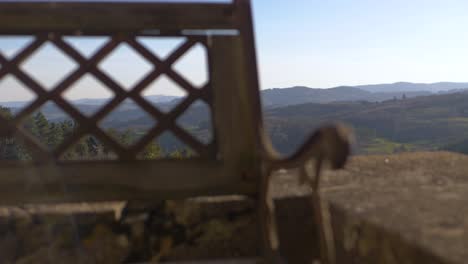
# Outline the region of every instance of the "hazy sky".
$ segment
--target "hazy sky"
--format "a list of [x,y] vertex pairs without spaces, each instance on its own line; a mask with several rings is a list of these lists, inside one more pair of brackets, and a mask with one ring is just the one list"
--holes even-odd
[[[300,85],[318,88],[326,88],[341,85],[350,85],[407,81],[415,82],[468,81],[468,8],[468,0],[398,0],[386,1],[364,0],[253,0],[254,15],[261,88],[286,87]],[[54,53],[54,49],[50,45],[44,47],[40,53],[36,54],[34,60],[28,61],[21,67],[46,86],[52,87],[60,77],[74,69],[76,65]],[[128,61],[136,57],[127,46],[121,46],[118,53],[110,57],[99,66],[104,70],[115,73],[116,80],[126,86],[133,84],[146,72],[151,71],[151,65],[143,61],[129,66]],[[81,81],[65,95],[70,99],[107,97],[111,93],[89,75]],[[206,78],[206,73],[199,63],[203,58],[203,49],[196,47],[191,58],[187,57],[176,65],[176,69],[189,75],[189,79],[200,85]],[[9,77],[0,80],[0,101],[13,101],[31,97],[31,93],[9,88],[17,86],[13,78]],[[169,80],[162,78],[144,93],[146,94],[181,94]],[[0,40],[0,51],[9,57],[21,44],[21,39],[9,39],[8,41]],[[85,41],[68,40],[72,43],[78,44],[87,54],[106,39],[92,39]],[[163,48],[167,51],[171,45],[180,43],[174,39],[157,45],[148,41],[144,43],[149,47]]]
[[407,81],[417,82],[468,81],[468,0],[395,0],[387,1],[365,0],[297,0],[281,1],[277,0],[265,1],[254,1],[257,40],[262,84],[262,88],[273,87],[285,87],[295,85],[304,85],[317,88],[334,86]]

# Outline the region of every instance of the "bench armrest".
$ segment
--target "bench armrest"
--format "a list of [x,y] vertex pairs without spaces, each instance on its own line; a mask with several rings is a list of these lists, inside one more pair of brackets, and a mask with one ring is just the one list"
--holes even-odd
[[[320,259],[322,263],[331,264],[335,264],[335,250],[332,241],[332,232],[326,206],[322,202],[318,191],[322,166],[323,162],[328,162],[333,170],[343,168],[351,152],[352,134],[350,130],[345,126],[341,124],[334,124],[319,127],[293,155],[283,158],[273,149],[269,141],[264,141],[265,153],[267,157],[267,166],[266,174],[263,180],[262,203],[263,201],[263,217],[266,239],[272,248],[278,248],[279,242],[277,235],[273,202],[269,187],[271,179],[271,175],[274,170],[300,168],[299,181],[303,185],[306,181],[313,189],[311,202],[316,220],[316,226],[319,237]],[[311,159],[315,159],[315,179],[310,181],[306,165]]]
[[347,160],[351,153],[351,147],[353,140],[352,132],[349,128],[339,123],[336,124],[326,125],[317,129],[293,155],[282,159],[279,154],[270,147],[267,151],[268,160],[270,161],[270,165],[273,170],[297,168],[302,166],[309,160],[314,159],[319,162],[329,162],[332,169],[338,169],[343,168]]

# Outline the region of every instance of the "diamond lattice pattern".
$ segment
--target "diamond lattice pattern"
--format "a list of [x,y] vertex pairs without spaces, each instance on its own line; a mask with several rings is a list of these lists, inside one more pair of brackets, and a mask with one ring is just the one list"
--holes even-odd
[[[165,133],[170,133],[200,157],[216,157],[212,151],[215,140],[204,138],[194,134],[195,129],[180,124],[186,111],[201,105],[211,111],[212,103],[210,97],[211,90],[209,74],[205,72],[198,73],[199,69],[206,69],[208,49],[206,38],[197,36],[178,39],[177,45],[160,44],[166,48],[159,55],[149,37],[137,38],[133,36],[102,36],[99,45],[82,47],[79,45],[91,45],[88,40],[80,42],[79,37],[59,35],[51,32],[45,35],[27,36],[28,41],[18,50],[7,52],[0,52],[0,80],[5,77],[12,78],[31,94],[32,101],[12,115],[0,115],[1,136],[16,136],[29,149],[33,159],[63,161],[69,149],[84,144],[91,144],[92,150],[115,154],[116,160],[138,160],[138,155]],[[68,126],[73,126],[73,133],[69,134],[60,144],[52,149],[48,148],[23,127],[29,117],[48,104],[53,104],[65,116],[71,117]],[[141,118],[140,125],[147,128],[130,144],[124,144],[111,135],[125,125],[125,114],[131,115],[133,110]],[[162,90],[166,89],[170,94],[162,97],[150,93],[163,80],[171,84],[178,90],[173,92],[168,85],[160,85]],[[194,60],[186,61],[194,50],[202,63],[197,67]],[[191,67],[196,74],[197,80],[189,74]],[[87,92],[89,98],[81,96],[80,89]],[[106,100],[98,100],[98,93],[105,95]],[[115,113],[117,108],[128,107],[123,111]],[[94,83],[98,83],[100,87],[90,87]],[[0,35],[0,40],[9,37]],[[91,111],[83,111],[88,106]],[[117,121],[105,123],[110,119]],[[90,51],[82,51],[87,47]],[[102,146],[97,143],[102,141]]]

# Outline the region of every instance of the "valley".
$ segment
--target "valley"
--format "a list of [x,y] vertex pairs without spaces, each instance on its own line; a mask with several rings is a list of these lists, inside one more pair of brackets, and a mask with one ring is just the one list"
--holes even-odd
[[[410,85],[406,91],[400,87],[402,83],[396,83],[393,88],[398,92],[389,92],[387,86],[364,86],[367,90],[354,87],[338,87],[330,89],[317,89],[302,87],[263,90],[262,94],[264,121],[274,146],[284,155],[291,154],[317,126],[334,121],[342,122],[352,127],[355,133],[356,142],[354,150],[355,154],[385,154],[412,151],[423,151],[446,150],[464,153],[468,153],[468,90],[462,89],[466,84],[443,83],[445,88],[434,89],[435,85],[427,85],[426,90],[414,90],[425,88],[420,85]],[[132,101],[125,101],[98,124],[104,129],[115,131],[122,134],[131,132],[135,140],[158,123]],[[196,102],[182,115],[176,120],[176,124],[186,130],[201,142],[208,144],[213,138],[209,107],[201,102]],[[154,96],[146,99],[159,109],[167,113],[181,102],[183,98]],[[41,112],[49,122],[62,122],[68,118],[61,109],[50,103],[41,107]],[[168,132],[157,139],[157,143],[168,153],[181,149],[185,146]],[[96,100],[92,101],[80,100],[72,104],[85,115],[91,115],[100,109],[104,101]],[[8,107],[14,113],[20,111],[20,107]]]

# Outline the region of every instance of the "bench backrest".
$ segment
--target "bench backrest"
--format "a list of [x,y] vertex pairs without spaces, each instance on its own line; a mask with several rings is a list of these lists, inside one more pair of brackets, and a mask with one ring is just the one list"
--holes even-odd
[[[0,78],[12,76],[33,92],[36,96],[35,100],[12,118],[0,117],[0,138],[14,137],[28,149],[32,157],[31,161],[0,161],[0,203],[4,204],[169,198],[181,198],[202,195],[229,194],[251,194],[257,192],[261,167],[260,142],[261,110],[259,96],[250,4],[248,0],[240,0],[233,3],[200,4],[196,3],[85,3],[58,2],[0,3],[0,39],[12,35],[24,35],[33,37],[32,41],[12,58],[0,54]],[[157,124],[135,144],[127,147],[122,145],[106,133],[98,124],[127,98],[131,99],[142,109],[156,120]],[[78,124],[76,131],[53,150],[49,150],[40,142],[26,132],[22,124],[28,117],[49,101],[55,104]],[[79,66],[49,90],[20,67],[46,43],[51,44],[75,62]],[[96,66],[111,55],[119,45],[124,43],[153,66],[151,71],[128,90]],[[62,96],[74,84],[87,74],[91,75],[111,90],[114,96],[106,105],[90,116],[83,114]],[[168,130],[198,154],[195,158],[181,159],[138,160],[138,155],[147,144]],[[164,75],[183,88],[187,95],[177,106],[167,113],[156,108],[142,97],[142,91],[151,83]],[[213,140],[207,143],[201,142],[177,124],[177,119],[196,101],[201,101],[208,105],[211,112],[213,132]],[[208,63],[208,80],[203,87],[196,87],[171,66],[191,48],[199,43],[206,50]],[[69,161],[61,159],[65,152],[85,135],[91,135],[107,145],[117,156],[116,160]],[[184,37],[185,41],[167,57],[160,58],[137,40],[141,36],[152,38]],[[108,40],[91,57],[85,57],[73,46],[63,39],[68,36],[107,36]]]

